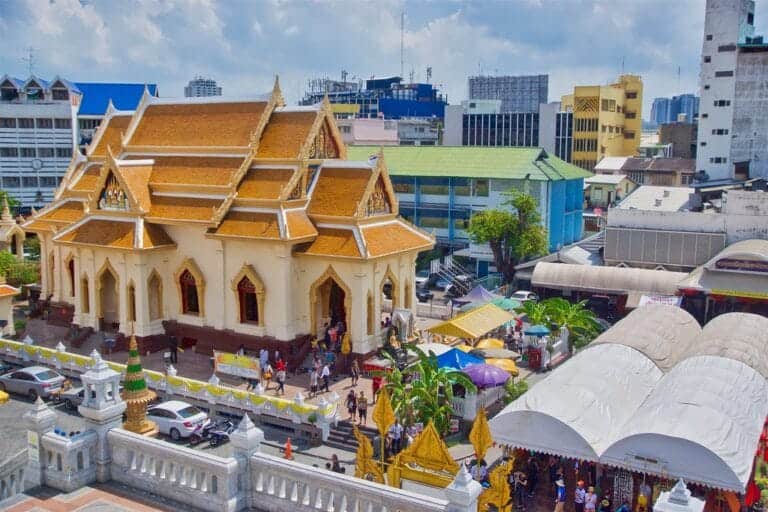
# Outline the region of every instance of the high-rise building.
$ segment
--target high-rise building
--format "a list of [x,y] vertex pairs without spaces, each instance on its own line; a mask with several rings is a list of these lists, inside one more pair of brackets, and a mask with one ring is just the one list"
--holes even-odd
[[692,123],[696,121],[698,117],[699,105],[699,98],[692,94],[685,94],[668,98],[655,98],[652,105],[651,116],[651,122],[659,126],[666,123],[681,122]]
[[768,101],[762,91],[768,74],[768,47],[761,38],[754,37],[754,0],[707,0],[700,77],[701,112],[699,118],[697,160],[698,177],[700,181],[727,180],[768,175],[768,115]]
[[504,76],[481,76],[473,76],[468,79],[470,100],[501,100],[501,112],[530,113],[538,112],[539,105],[548,102],[548,75]]
[[573,136],[572,163],[582,168],[591,170],[601,158],[608,156],[632,156],[636,154],[640,144],[642,96],[643,86],[641,78],[635,75],[621,75],[616,83],[604,86],[575,86],[573,94],[562,97],[562,111],[573,111]]
[[216,81],[210,78],[200,76],[196,76],[194,79],[190,80],[188,84],[184,89],[184,93],[185,97],[197,97],[222,96],[222,88],[218,86]]
[[22,211],[27,212],[33,207],[40,208],[53,199],[53,195],[69,164],[76,146],[76,113],[83,95],[74,84],[58,76],[49,82],[33,75],[24,81],[5,75],[0,80],[0,174],[2,181],[2,189],[20,202]]

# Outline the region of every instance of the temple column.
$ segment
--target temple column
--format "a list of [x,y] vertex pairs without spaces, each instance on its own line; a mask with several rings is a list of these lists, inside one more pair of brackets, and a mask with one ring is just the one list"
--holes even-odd
[[142,260],[144,255],[141,255],[137,258],[141,258],[138,262],[133,265],[135,313],[135,325],[136,335],[141,336],[147,336],[151,334],[147,279],[148,281],[148,264]]

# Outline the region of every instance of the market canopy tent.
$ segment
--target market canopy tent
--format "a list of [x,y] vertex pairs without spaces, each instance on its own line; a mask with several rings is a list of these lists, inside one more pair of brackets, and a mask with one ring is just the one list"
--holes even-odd
[[439,368],[444,368],[446,367],[460,370],[470,365],[484,363],[483,359],[469,354],[455,348],[446,352],[441,355],[437,356],[437,363]]
[[500,296],[490,292],[481,285],[477,285],[470,291],[465,295],[457,299],[456,298],[456,302],[479,302],[483,303],[488,302],[492,300],[500,298]]
[[[768,412],[768,354],[768,318],[742,313],[730,313],[717,317],[702,330],[688,313],[674,306],[650,305],[638,309],[602,336],[600,340],[579,353],[506,408],[490,422],[495,441],[511,446],[583,460],[590,460],[635,471],[684,479],[720,489],[744,493],[750,478],[754,457]],[[632,325],[647,326],[641,338],[611,335],[614,329],[624,333]]]
[[507,311],[514,311],[522,306],[521,302],[510,298],[503,297],[499,297],[489,301],[485,301],[471,302],[462,306],[461,309],[462,312],[471,310],[482,306],[487,303],[493,304]]
[[492,304],[487,304],[476,309],[460,314],[453,318],[447,321],[427,329],[434,334],[470,339],[478,338],[487,333],[515,319],[514,315]]

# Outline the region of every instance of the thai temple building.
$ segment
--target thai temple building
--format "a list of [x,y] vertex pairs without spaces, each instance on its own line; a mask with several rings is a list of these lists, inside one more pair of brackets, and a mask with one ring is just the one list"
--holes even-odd
[[235,351],[242,343],[248,350],[277,349],[294,361],[309,345],[310,338],[320,335],[325,324],[343,323],[351,337],[353,354],[368,354],[379,346],[383,284],[392,283],[392,306],[410,309],[415,305],[414,267],[418,252],[433,247],[433,238],[398,217],[398,206],[383,157],[362,161],[346,161],[346,151],[327,100],[315,106],[286,107],[277,80],[272,93],[260,99],[242,101],[220,98],[161,99],[145,93],[135,112],[109,109],[84,156],[76,153],[51,204],[22,226],[40,237],[43,295],[51,298],[56,316],[77,326],[115,332],[120,343],[134,333],[142,351],[163,348],[168,334],[174,334],[183,345],[195,344],[198,352],[208,353],[213,349]]

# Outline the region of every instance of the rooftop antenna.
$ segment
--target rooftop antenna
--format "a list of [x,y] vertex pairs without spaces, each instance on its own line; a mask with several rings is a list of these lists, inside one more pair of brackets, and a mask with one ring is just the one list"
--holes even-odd
[[28,72],[30,76],[33,75],[33,71],[35,60],[34,53],[36,49],[30,46],[30,47],[25,48],[27,55],[21,58],[21,60],[27,63],[28,67]]
[[621,73],[623,76],[624,72],[625,66],[625,61],[624,56],[622,56],[621,63]]
[[429,65],[426,69],[426,82],[429,83],[430,83],[432,76],[432,67],[430,66]]
[[348,74],[349,73],[345,70],[342,70],[341,73],[341,78],[342,82],[346,82]]
[[414,83],[414,78],[415,72],[413,67],[409,73],[409,83]]
[[404,9],[401,13],[401,26],[400,57],[400,73],[401,79],[404,75],[404,28],[405,12]]
[[679,93],[681,93],[681,84],[680,86],[681,80],[681,68],[682,67],[678,66],[677,71],[677,88]]

